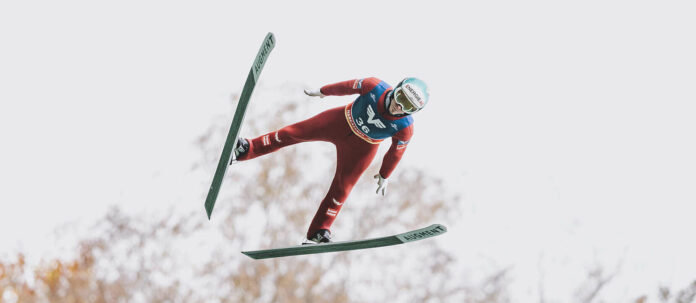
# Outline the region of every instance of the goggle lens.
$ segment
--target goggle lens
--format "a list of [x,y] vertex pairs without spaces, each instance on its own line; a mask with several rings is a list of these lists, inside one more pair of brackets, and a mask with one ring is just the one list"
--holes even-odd
[[394,98],[397,103],[397,104],[401,105],[402,109],[407,113],[412,113],[416,111],[417,109],[410,101],[403,92],[401,88],[400,88],[396,90],[395,94],[395,98]]

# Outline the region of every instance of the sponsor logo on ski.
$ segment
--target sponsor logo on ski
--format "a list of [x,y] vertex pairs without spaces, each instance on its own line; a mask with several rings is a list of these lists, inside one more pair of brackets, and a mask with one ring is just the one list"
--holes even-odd
[[436,236],[445,232],[447,232],[445,228],[441,226],[435,226],[435,227],[427,230],[408,233],[400,237],[401,238],[406,241],[412,241],[430,237]]
[[265,137],[264,135],[262,139],[263,141],[263,145],[266,146],[270,145],[271,143],[269,137],[271,135],[265,135]]
[[337,210],[329,209],[328,209],[326,213],[326,215],[334,217],[336,216],[338,212]]
[[259,75],[258,74],[262,68],[270,52],[274,46],[275,44],[274,36],[270,35],[263,45],[260,51],[256,61],[253,66],[255,75]]
[[275,138],[276,142],[280,143],[283,142],[279,139],[278,132],[275,133]]
[[334,204],[338,205],[336,206],[340,206],[344,203],[342,203],[338,201],[334,198],[332,198]]

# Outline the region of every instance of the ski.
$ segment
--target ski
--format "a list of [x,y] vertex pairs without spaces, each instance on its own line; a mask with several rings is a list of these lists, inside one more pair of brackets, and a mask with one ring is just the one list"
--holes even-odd
[[252,66],[245,83],[237,106],[231,126],[228,133],[216,171],[205,202],[205,207],[209,221],[226,171],[232,157],[232,153],[236,145],[237,137],[246,112],[247,105],[254,89],[262,69],[264,66],[271,51],[274,47],[276,43],[274,35],[269,32],[264,40]]
[[433,224],[428,227],[411,231],[404,233],[385,237],[362,240],[338,242],[334,242],[322,244],[317,244],[301,245],[282,248],[252,251],[243,251],[242,253],[254,259],[262,259],[321,253],[355,250],[388,246],[403,244],[441,235],[448,231],[445,226],[438,224]]

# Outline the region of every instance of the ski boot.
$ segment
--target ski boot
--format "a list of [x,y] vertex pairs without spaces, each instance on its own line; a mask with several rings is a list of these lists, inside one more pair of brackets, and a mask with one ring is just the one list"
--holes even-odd
[[246,139],[239,137],[237,140],[236,148],[233,150],[234,156],[230,161],[230,165],[237,161],[238,158],[241,157],[245,156],[248,152],[250,147],[249,141]]
[[303,242],[302,245],[308,245],[326,243],[330,243],[331,241],[331,234],[329,230],[325,229],[321,229],[316,232],[308,239]]

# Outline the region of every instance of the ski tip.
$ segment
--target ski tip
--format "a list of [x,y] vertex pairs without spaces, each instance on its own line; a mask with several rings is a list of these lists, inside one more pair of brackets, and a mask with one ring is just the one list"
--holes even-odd
[[268,33],[264,39],[264,45],[265,45],[270,48],[268,50],[270,53],[270,50],[274,48],[276,43],[276,39],[275,35],[271,32],[268,32]]
[[447,232],[447,227],[441,224],[433,224],[432,223],[431,228],[439,228],[443,232]]

